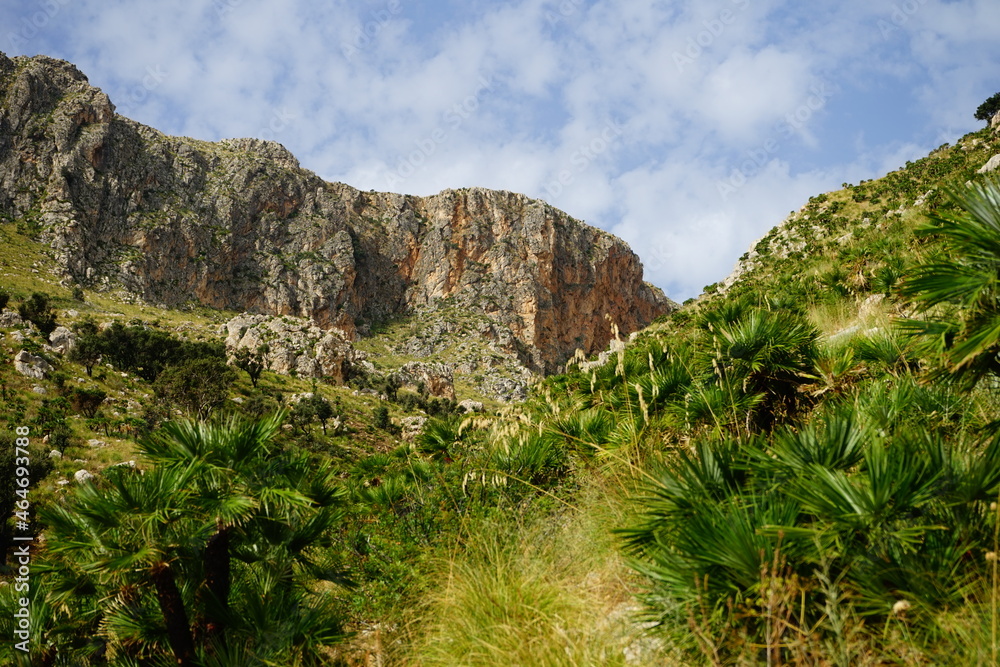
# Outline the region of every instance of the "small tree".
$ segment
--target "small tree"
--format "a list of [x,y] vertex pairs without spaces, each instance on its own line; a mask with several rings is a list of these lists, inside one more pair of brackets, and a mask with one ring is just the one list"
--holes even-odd
[[304,433],[308,433],[308,427],[315,416],[314,406],[310,399],[300,399],[293,407],[289,414],[290,420],[294,429],[301,429]]
[[68,359],[73,362],[78,363],[84,366],[88,377],[92,377],[92,371],[94,366],[100,362],[104,348],[103,342],[96,334],[87,334],[80,335],[68,355]]
[[382,392],[386,395],[389,400],[396,401],[398,392],[402,384],[399,378],[394,374],[389,374],[383,382],[381,386]]
[[381,430],[390,430],[392,425],[389,414],[389,409],[385,406],[378,406],[374,411],[374,425]]
[[212,358],[201,358],[186,361],[169,367],[160,374],[154,384],[154,389],[158,395],[181,406],[190,414],[202,419],[207,417],[215,409],[225,402],[229,388],[235,380],[235,372],[222,361]]
[[10,294],[4,289],[0,288],[0,310],[4,309],[7,305],[10,298]]
[[328,400],[319,394],[315,392],[310,398],[301,400],[299,405],[309,412],[310,416],[318,419],[321,423],[324,435],[327,433],[327,421],[334,416],[334,411]]
[[106,393],[99,389],[75,388],[70,395],[70,402],[73,409],[88,418],[96,417],[97,411],[106,398]]
[[989,122],[996,113],[1000,112],[1000,92],[998,92],[982,103],[977,109],[975,113],[975,118],[982,121]]
[[50,297],[46,294],[39,292],[34,292],[31,296],[23,301],[18,308],[18,312],[22,319],[30,321],[46,336],[52,332],[56,327],[56,316],[50,304]]
[[253,387],[257,388],[257,383],[262,373],[267,367],[267,361],[266,356],[269,351],[269,347],[265,344],[261,344],[255,350],[245,347],[238,348],[233,355],[234,365],[246,372],[249,376]]

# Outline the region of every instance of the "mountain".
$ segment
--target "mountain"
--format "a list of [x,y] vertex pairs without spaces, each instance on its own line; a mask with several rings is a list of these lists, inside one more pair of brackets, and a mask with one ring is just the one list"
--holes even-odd
[[475,188],[445,191],[429,197],[360,191],[345,184],[327,182],[305,168],[280,144],[254,139],[231,139],[215,143],[168,136],[117,114],[111,100],[70,63],[42,56],[9,58],[0,53],[0,217],[22,220],[31,233],[51,247],[63,282],[104,290],[121,290],[123,297],[171,307],[193,303],[234,311],[307,318],[323,328],[336,328],[354,340],[401,318],[456,308],[481,316],[478,337],[534,372],[553,372],[579,349],[589,355],[604,349],[615,335],[613,324],[623,333],[636,331],[677,306],[643,279],[641,262],[625,243],[544,203],[519,194]]

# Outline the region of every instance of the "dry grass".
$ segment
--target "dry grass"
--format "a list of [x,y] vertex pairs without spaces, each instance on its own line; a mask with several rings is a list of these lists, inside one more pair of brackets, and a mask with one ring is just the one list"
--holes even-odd
[[638,583],[619,553],[610,529],[621,524],[628,507],[613,481],[595,478],[580,492],[574,509],[561,511],[523,525],[507,519],[478,527],[463,549],[441,559],[427,576],[439,587],[421,602],[411,622],[400,632],[402,648],[385,658],[385,664],[400,664],[415,667],[529,665],[543,667],[665,664],[661,641],[647,635],[633,617],[638,608],[633,598]]

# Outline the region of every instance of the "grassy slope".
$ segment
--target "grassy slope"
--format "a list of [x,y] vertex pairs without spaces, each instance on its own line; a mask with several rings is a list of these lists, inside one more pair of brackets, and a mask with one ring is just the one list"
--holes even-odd
[[[630,501],[659,460],[671,460],[693,434],[669,415],[656,415],[632,444],[599,459],[599,473],[591,463],[578,462],[566,500],[574,509],[557,509],[539,519],[481,527],[483,536],[466,551],[442,554],[440,565],[428,575],[446,579],[444,589],[421,600],[400,662],[415,665],[461,664],[510,665],[510,655],[520,655],[521,664],[553,665],[626,664],[702,664],[725,642],[708,609],[699,610],[666,631],[647,635],[627,602],[646,585],[627,565],[611,529],[634,523],[637,509]],[[976,170],[1000,149],[1000,138],[984,129],[882,178],[814,197],[756,244],[740,261],[740,276],[728,283],[709,286],[702,298],[645,330],[622,365],[631,382],[643,378],[646,352],[694,335],[693,322],[703,314],[743,300],[779,309],[802,309],[820,333],[821,361],[852,340],[890,330],[892,319],[909,308],[890,294],[909,267],[928,258],[935,247],[915,238],[913,231],[931,207],[947,206],[944,189],[974,178]],[[970,589],[967,605],[938,615],[919,637],[895,621],[873,631],[849,611],[844,646],[799,646],[800,656],[824,663],[850,653],[852,664],[891,662],[969,664],[981,658],[991,616],[980,605],[989,595],[989,582],[981,580]],[[553,424],[586,416],[583,405],[565,390],[587,385],[587,375],[547,380],[524,408],[524,419],[540,432],[553,430]],[[930,408],[919,417],[929,430],[941,425],[956,437],[988,422],[998,406],[992,392],[980,391],[962,401],[958,427]],[[852,375],[895,381],[875,360],[819,381],[817,406]],[[761,655],[746,648],[735,660],[755,662]],[[624,616],[629,622],[614,624],[606,620]],[[530,580],[530,593],[516,590]],[[617,361],[613,359],[603,371],[608,374]]]

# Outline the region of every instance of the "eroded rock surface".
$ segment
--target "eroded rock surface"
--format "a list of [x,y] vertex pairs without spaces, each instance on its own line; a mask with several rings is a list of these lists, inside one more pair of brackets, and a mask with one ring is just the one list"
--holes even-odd
[[[486,315],[494,325],[486,333],[517,354],[526,369],[553,372],[579,348],[589,355],[604,349],[611,338],[611,321],[628,334],[676,306],[657,289],[643,282],[640,260],[621,240],[578,221],[545,203],[516,193],[478,189],[448,190],[429,197],[360,191],[344,184],[327,182],[306,169],[280,144],[254,139],[234,139],[214,143],[171,137],[116,114],[112,101],[71,64],[42,56],[8,58],[0,53],[0,215],[22,219],[53,247],[64,278],[97,289],[121,289],[137,299],[174,306],[190,302],[251,313],[305,318],[323,329],[337,328],[350,340],[397,316],[437,307],[442,301]],[[285,356],[275,364],[327,363],[315,357]]]

